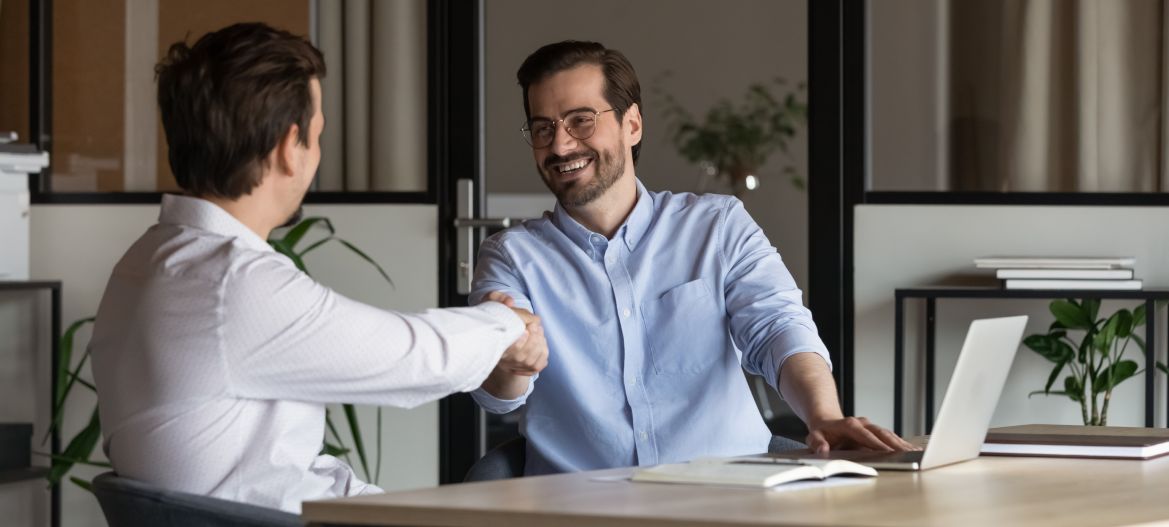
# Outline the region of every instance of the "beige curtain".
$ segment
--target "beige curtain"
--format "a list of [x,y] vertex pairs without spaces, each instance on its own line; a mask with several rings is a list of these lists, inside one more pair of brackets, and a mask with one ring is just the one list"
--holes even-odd
[[1164,165],[1166,90],[1166,30],[1164,0],[951,0],[951,108],[953,127],[951,139],[952,187],[957,190],[1146,192],[1168,190]]
[[322,84],[326,125],[322,138],[322,160],[318,175],[317,191],[425,191],[427,170],[426,21],[426,0],[327,0],[318,2],[318,44],[325,57],[328,73]]

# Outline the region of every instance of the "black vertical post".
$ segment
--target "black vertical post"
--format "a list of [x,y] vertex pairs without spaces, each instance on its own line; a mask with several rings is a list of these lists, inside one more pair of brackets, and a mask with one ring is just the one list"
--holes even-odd
[[903,434],[904,376],[904,304],[905,298],[898,289],[895,293],[895,337],[894,360],[894,417],[893,430],[898,436]]
[[926,346],[924,366],[925,370],[925,433],[929,435],[932,431],[935,409],[935,399],[936,381],[935,368],[936,338],[936,297],[928,296],[926,300],[927,305],[926,312]]
[[[51,358],[50,387],[51,391],[50,398],[50,408],[56,408],[56,401],[58,386],[58,372],[61,366],[59,362],[59,350],[61,334],[61,283],[57,282],[51,286],[51,335],[50,339],[51,345],[50,354]],[[60,527],[61,507],[61,484],[51,486],[50,517],[50,527]],[[61,450],[60,441],[60,431],[56,428],[52,428],[50,443],[50,454],[55,455],[60,454]]]
[[809,305],[834,364],[834,373],[845,414],[854,413],[853,342],[853,207],[863,199],[865,171],[865,96],[867,82],[865,72],[865,6],[862,0],[819,0],[809,3],[809,58],[808,67],[809,89]]
[[[52,0],[30,0],[29,14],[29,95],[30,99],[29,142],[34,144],[42,151],[51,152],[51,140],[52,116],[51,105],[52,83],[52,44]],[[51,168],[47,167],[39,174],[29,174],[29,191],[35,193],[44,193],[51,190]]]
[[[477,178],[479,173],[478,137],[479,125],[478,69],[480,1],[430,0],[428,4],[428,55],[429,95],[428,108],[429,139],[428,144],[430,180],[437,193],[439,245],[439,301],[441,306],[466,306],[467,297],[456,292],[457,256],[453,224],[455,217],[455,181],[459,178]],[[439,402],[439,481],[443,484],[462,481],[468,469],[481,456],[479,410],[468,394],[454,394]]]
[[1154,299],[1150,298],[1145,301],[1145,314],[1146,338],[1144,358],[1145,362],[1145,386],[1146,390],[1145,403],[1145,427],[1153,427],[1155,423],[1155,378],[1154,374],[1158,370],[1155,366],[1155,317],[1156,305]]

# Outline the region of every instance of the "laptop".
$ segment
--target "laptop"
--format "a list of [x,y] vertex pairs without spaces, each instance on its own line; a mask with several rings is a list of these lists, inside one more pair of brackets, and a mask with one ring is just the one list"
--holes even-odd
[[908,452],[832,451],[822,454],[770,455],[774,459],[846,459],[881,470],[925,470],[969,460],[978,457],[992,417],[1023,334],[1027,319],[1026,315],[1000,318],[975,320],[971,324],[925,450]]

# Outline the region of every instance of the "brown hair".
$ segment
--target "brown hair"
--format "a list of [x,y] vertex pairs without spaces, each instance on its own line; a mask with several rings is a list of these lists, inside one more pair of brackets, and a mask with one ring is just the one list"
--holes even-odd
[[309,125],[315,111],[310,84],[311,79],[325,77],[325,65],[321,53],[304,38],[260,23],[236,24],[205,35],[190,48],[183,42],[174,43],[155,69],[158,86],[158,101],[169,150],[168,159],[178,185],[192,195],[234,199],[249,193],[259,184],[265,159],[295,123],[298,127],[298,142],[308,144]]
[[[517,72],[517,78],[522,90],[525,117],[531,119],[528,95],[530,86],[555,74],[583,64],[593,64],[601,67],[605,78],[604,97],[614,109],[619,123],[628,109],[635,103],[641,108],[641,95],[639,82],[633,67],[629,61],[621,52],[607,48],[598,42],[576,41],[569,40],[543,46],[526,58]],[[640,142],[632,147],[632,157],[635,165],[638,159],[641,146]]]

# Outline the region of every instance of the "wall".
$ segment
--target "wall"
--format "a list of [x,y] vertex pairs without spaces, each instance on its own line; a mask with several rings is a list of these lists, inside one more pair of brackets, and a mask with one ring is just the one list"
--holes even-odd
[[[566,39],[595,40],[624,53],[636,68],[642,88],[646,132],[637,174],[651,190],[696,191],[702,188],[698,170],[676,154],[661,116],[661,89],[666,89],[698,116],[722,98],[739,99],[751,83],[766,82],[779,75],[794,84],[806,80],[807,2],[800,0],[738,0],[719,2],[700,0],[598,0],[585,5],[564,0],[493,0],[485,3],[485,169],[489,194],[548,194],[535,170],[530,150],[518,132],[525,117],[515,73],[525,57],[542,45]],[[785,164],[778,153],[759,173],[763,184],[744,198],[746,207],[777,247],[802,288],[807,286],[807,195],[793,188],[779,172]],[[789,148],[790,163],[806,177],[806,130]],[[491,211],[497,215],[508,211]]]
[[[309,256],[307,264],[317,279],[354,298],[386,309],[419,310],[437,304],[437,234],[434,222],[436,208],[425,205],[307,205],[305,214],[331,217],[339,235],[355,244],[381,263],[396,284],[391,288],[368,266],[339,246],[326,246]],[[131,243],[157,219],[157,205],[89,205],[81,206],[45,205],[32,208],[31,277],[63,280],[63,321],[68,322],[95,313],[111,267]],[[0,333],[16,336],[18,353],[6,346],[10,339],[0,339],[0,356],[15,358],[0,361],[0,418],[25,421],[48,414],[48,358],[47,354],[48,302],[33,295],[0,296]],[[436,485],[438,468],[437,402],[409,411],[386,408],[383,444],[382,487],[395,490]],[[48,509],[44,494],[42,482],[32,482],[24,485],[0,488],[0,508],[12,525],[48,523],[40,511]],[[95,499],[68,483],[63,494],[64,526],[105,525]],[[94,400],[80,389],[72,397],[65,429],[65,441],[83,425]],[[367,446],[375,443],[372,420],[363,429]],[[76,475],[88,479],[102,470],[81,468]],[[74,347],[80,351],[89,335],[86,329]],[[38,337],[29,336],[28,328],[39,328]],[[29,370],[37,370],[36,380],[29,379]],[[44,430],[44,419],[37,423],[38,430]]]
[[[999,255],[1080,256],[1135,256],[1137,277],[1144,279],[1146,290],[1169,284],[1169,233],[1153,226],[1169,224],[1169,209],[1151,207],[973,206],[866,205],[855,209],[855,329],[856,413],[891,427],[893,392],[894,289],[959,280],[976,273],[972,261],[975,257]],[[937,305],[937,399],[940,403],[969,322],[976,318],[1022,314],[1031,316],[1025,334],[1045,332],[1052,319],[1045,300],[940,300]],[[1027,396],[1030,391],[1042,389],[1050,370],[1050,363],[1021,346],[992,422],[993,426],[1029,423],[1080,424],[1079,405],[1061,397]],[[1143,426],[1143,377],[1127,380],[1114,394],[1108,423],[1123,426]],[[924,308],[917,306],[906,311],[908,378],[922,380],[920,362],[912,360],[922,347]],[[1157,424],[1164,427],[1164,375],[1158,373]],[[1138,304],[1137,300],[1105,302],[1100,313]],[[916,408],[922,392],[919,383],[911,388],[908,408]],[[1158,342],[1164,342],[1164,308],[1158,314]],[[1164,344],[1158,344],[1157,358],[1165,361]],[[910,412],[906,419],[921,419],[921,412]],[[1144,361],[1133,354],[1139,365]],[[911,427],[909,433],[921,432]]]

